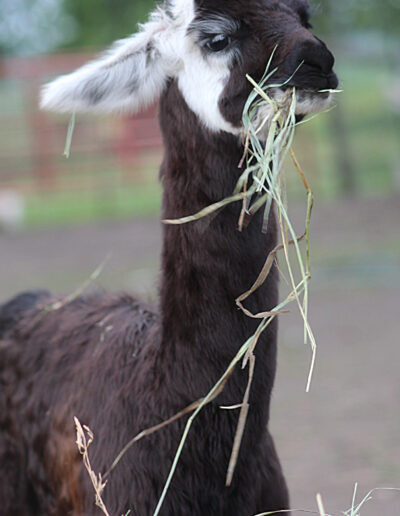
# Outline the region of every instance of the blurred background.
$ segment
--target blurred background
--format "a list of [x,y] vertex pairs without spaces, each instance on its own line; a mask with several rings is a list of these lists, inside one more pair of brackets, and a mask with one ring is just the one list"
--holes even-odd
[[[312,392],[306,395],[304,389],[309,363],[309,350],[303,346],[301,322],[295,312],[281,319],[279,368],[272,413],[272,425],[292,495],[293,507],[315,510],[315,493],[322,492],[327,512],[338,514],[350,507],[355,482],[359,482],[359,497],[374,487],[400,487],[400,335],[400,0],[313,0],[314,32],[327,42],[337,59],[336,69],[344,92],[337,96],[336,108],[299,127],[294,148],[314,192],[316,203],[312,227],[312,284],[310,318],[320,347]],[[71,71],[114,41],[135,31],[155,2],[145,0],[0,0],[0,301],[19,290],[39,286],[67,294],[80,286],[107,257],[98,285],[139,293],[145,299],[155,300],[161,232],[158,220],[161,190],[157,178],[163,148],[153,107],[133,118],[78,116],[69,160],[63,156],[69,117],[45,114],[36,109],[40,85],[56,75]],[[362,516],[400,515],[400,493],[381,490],[361,512]],[[287,177],[290,207],[300,232],[305,214],[303,186],[288,162]]]

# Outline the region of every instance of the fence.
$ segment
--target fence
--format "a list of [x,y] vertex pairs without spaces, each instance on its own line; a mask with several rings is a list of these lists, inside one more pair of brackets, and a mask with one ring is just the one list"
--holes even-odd
[[[59,192],[81,193],[86,192],[92,196],[90,202],[107,214],[118,209],[124,213],[132,208],[132,184],[136,193],[137,207],[159,202],[152,193],[144,200],[144,190],[140,191],[137,185],[154,183],[162,151],[162,143],[156,119],[156,105],[134,117],[109,116],[105,117],[79,115],[73,139],[71,156],[68,161],[62,156],[65,144],[68,122],[68,117],[41,112],[38,108],[39,87],[54,76],[72,71],[93,57],[87,54],[75,54],[40,57],[29,59],[0,59],[0,191],[12,188],[12,195],[0,200],[1,206],[17,206],[15,192],[19,192],[27,199],[40,195],[36,208]],[[348,61],[342,62],[340,73],[346,90],[338,99],[341,108],[328,115],[322,115],[300,129],[296,138],[296,151],[318,198],[364,193],[368,195],[389,194],[398,191],[400,178],[399,157],[399,118],[394,109],[398,104],[399,90],[393,87],[400,74],[377,63]],[[302,185],[293,178],[293,188],[303,194]],[[55,202],[50,215],[55,219]],[[76,214],[78,201],[74,197],[75,203],[73,208]],[[391,84],[390,95],[385,94]],[[48,211],[41,219],[47,218]]]
[[14,189],[27,195],[39,192],[73,191],[96,187],[117,178],[120,185],[146,180],[145,170],[156,170],[160,159],[162,143],[156,118],[156,105],[136,116],[120,117],[78,116],[74,134],[71,159],[67,160],[62,156],[64,148],[68,122],[68,117],[44,113],[38,109],[38,99],[41,85],[53,77],[73,70],[93,57],[87,54],[73,54],[20,59],[16,58],[0,60],[0,189]]

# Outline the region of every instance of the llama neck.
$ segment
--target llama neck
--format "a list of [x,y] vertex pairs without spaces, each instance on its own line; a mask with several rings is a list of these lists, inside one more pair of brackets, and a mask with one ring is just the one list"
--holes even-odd
[[[184,225],[164,226],[161,287],[162,343],[166,353],[176,354],[180,362],[194,363],[200,372],[190,382],[194,390],[199,389],[204,392],[193,392],[195,396],[202,395],[220,375],[242,345],[254,332],[259,322],[247,317],[236,307],[235,299],[253,284],[276,241],[276,224],[272,215],[267,234],[262,233],[262,213],[256,215],[248,227],[242,233],[237,230],[241,207],[240,202],[227,206],[215,216]],[[232,194],[241,171],[238,167],[243,151],[236,138],[226,133],[215,135],[200,126],[195,116],[190,112],[176,87],[171,84],[161,103],[161,123],[165,140],[166,152],[161,172],[164,189],[163,206],[163,218],[172,219],[190,215]],[[274,270],[265,284],[245,303],[253,313],[273,308],[277,303],[277,278]],[[264,338],[269,340],[260,359],[275,362],[275,330],[273,326]],[[208,372],[202,376],[200,370]]]

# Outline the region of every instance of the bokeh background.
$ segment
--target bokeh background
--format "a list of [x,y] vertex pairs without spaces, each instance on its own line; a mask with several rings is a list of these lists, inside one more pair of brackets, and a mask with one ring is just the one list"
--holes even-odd
[[[327,41],[335,56],[343,93],[337,96],[335,109],[299,127],[295,149],[315,194],[316,204],[311,227],[313,280],[311,289],[310,318],[318,343],[318,359],[311,394],[304,393],[310,352],[302,343],[302,325],[296,312],[281,318],[279,367],[272,412],[272,427],[291,491],[293,507],[316,510],[315,494],[321,492],[328,513],[339,514],[350,507],[355,483],[359,484],[358,500],[373,487],[400,487],[400,86],[400,4],[398,0],[314,0],[314,32]],[[156,172],[162,156],[162,144],[156,121],[156,106],[135,117],[78,117],[69,160],[62,156],[69,118],[41,113],[36,107],[40,85],[57,74],[71,71],[110,43],[135,31],[139,21],[144,21],[154,2],[145,0],[0,0],[0,301],[22,289],[41,286],[57,292],[73,292],[106,259],[98,285],[137,293],[155,301],[161,233],[159,221],[160,189]],[[400,515],[400,491],[379,491],[361,511],[362,516]],[[303,222],[305,197],[301,182],[288,163],[287,176],[290,209],[300,231]]]

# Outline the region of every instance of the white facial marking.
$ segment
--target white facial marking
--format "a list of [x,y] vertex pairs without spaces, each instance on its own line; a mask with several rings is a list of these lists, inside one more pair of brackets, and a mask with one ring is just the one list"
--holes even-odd
[[173,14],[175,18],[180,18],[185,20],[190,23],[193,18],[194,8],[194,0],[169,0],[168,5]]
[[188,50],[187,58],[184,62],[184,68],[178,76],[178,86],[186,102],[193,112],[198,115],[201,122],[209,129],[213,131],[218,131],[222,130],[235,134],[240,134],[240,128],[236,128],[229,123],[222,115],[218,105],[219,100],[229,78],[230,72],[226,60],[215,58],[204,59],[200,49],[194,47]]
[[[204,126],[213,131],[217,132],[221,130],[235,134],[240,134],[240,128],[235,128],[221,114],[218,103],[222,93],[230,76],[230,71],[229,67],[232,57],[229,53],[218,53],[214,55],[205,55],[199,46],[195,34],[187,30],[195,17],[195,5],[194,0],[175,0],[178,13],[182,13],[184,4],[185,18],[180,36],[181,41],[176,41],[175,49],[180,49],[179,53],[182,64],[182,68],[177,75],[178,86],[186,102],[192,111],[197,115]],[[217,19],[212,19],[209,24],[211,34],[218,30]],[[202,25],[207,27],[207,20]],[[219,25],[224,27],[223,23]]]

